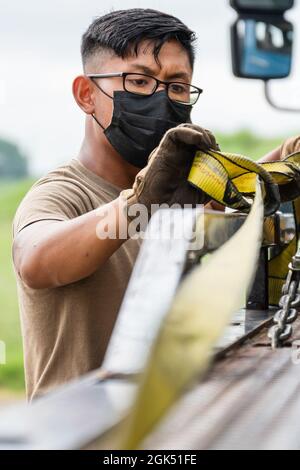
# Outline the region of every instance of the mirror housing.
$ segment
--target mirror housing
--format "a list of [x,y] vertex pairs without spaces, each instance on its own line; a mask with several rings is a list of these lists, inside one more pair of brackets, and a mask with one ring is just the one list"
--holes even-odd
[[233,73],[237,77],[253,79],[260,79],[266,81],[272,79],[279,79],[286,78],[291,73],[292,57],[293,31],[293,25],[282,17],[273,17],[272,19],[263,17],[249,17],[243,16],[238,18],[231,28],[231,41]]
[[234,9],[240,13],[272,13],[274,14],[283,13],[294,6],[294,0],[230,0],[230,4]]

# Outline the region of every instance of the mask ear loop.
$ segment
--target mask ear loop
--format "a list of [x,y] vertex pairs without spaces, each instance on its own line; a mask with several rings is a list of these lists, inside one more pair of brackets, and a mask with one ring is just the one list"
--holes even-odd
[[[90,79],[96,86],[100,91],[108,97],[112,99],[114,98],[112,97],[102,89],[94,79],[89,77]],[[92,113],[91,115],[93,118],[101,128],[105,131],[105,129],[100,122],[96,117],[95,114]]]
[[92,117],[103,130],[105,131],[105,129],[100,122],[96,117],[94,114],[91,114]]

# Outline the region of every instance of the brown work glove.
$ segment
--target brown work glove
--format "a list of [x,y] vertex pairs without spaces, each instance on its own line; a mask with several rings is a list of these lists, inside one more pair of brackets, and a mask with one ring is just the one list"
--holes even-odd
[[296,152],[300,152],[300,136],[298,135],[299,136],[292,137],[286,140],[282,145],[280,149],[280,158],[281,160],[287,156]]
[[219,146],[211,132],[194,124],[186,123],[171,129],[166,132],[159,145],[150,155],[147,166],[138,173],[132,188],[121,192],[121,197],[127,200],[127,208],[134,204],[142,204],[146,206],[150,216],[151,214],[151,205],[164,203],[169,205],[178,204],[182,206],[186,204],[190,204],[194,205],[207,202],[210,198],[204,193],[188,184],[187,178],[195,155],[196,150],[206,150],[209,148],[219,150]]

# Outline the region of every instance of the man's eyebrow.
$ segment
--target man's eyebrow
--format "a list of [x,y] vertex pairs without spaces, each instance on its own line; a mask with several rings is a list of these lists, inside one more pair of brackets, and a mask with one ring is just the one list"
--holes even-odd
[[168,79],[180,79],[180,78],[184,79],[188,81],[190,79],[190,75],[188,73],[179,71],[174,73],[173,73],[169,75],[168,74]]
[[156,72],[155,70],[150,68],[147,66],[141,64],[137,64],[133,63],[134,64],[131,64],[132,71],[138,70],[144,73],[152,76],[156,74]]
[[[138,70],[148,75],[156,76],[156,71],[152,69],[147,66],[140,64],[136,64],[132,63],[131,66],[133,71]],[[188,73],[181,71],[180,71],[169,74],[167,77],[168,80],[180,79],[184,79],[188,81],[190,77]]]

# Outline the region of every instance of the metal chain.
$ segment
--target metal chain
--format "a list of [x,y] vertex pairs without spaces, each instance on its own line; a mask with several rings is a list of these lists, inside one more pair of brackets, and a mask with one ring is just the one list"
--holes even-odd
[[299,249],[289,265],[289,271],[284,285],[282,289],[282,295],[279,302],[280,309],[276,312],[273,318],[274,324],[269,330],[268,336],[271,340],[271,344],[273,349],[277,348],[283,345],[284,342],[291,338],[293,331],[292,324],[297,318],[298,314],[297,307],[300,306],[300,296],[298,293],[298,289],[300,281],[300,251]]

